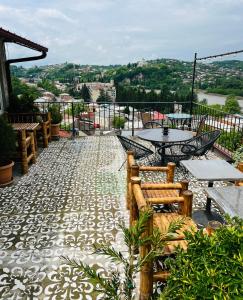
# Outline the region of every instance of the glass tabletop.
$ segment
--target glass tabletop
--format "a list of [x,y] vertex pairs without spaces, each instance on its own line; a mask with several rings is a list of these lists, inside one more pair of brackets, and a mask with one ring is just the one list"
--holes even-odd
[[183,141],[190,140],[193,136],[193,135],[190,131],[186,131],[177,129],[173,129],[169,128],[168,135],[164,135],[163,132],[163,128],[155,128],[151,129],[148,129],[142,130],[136,133],[136,136],[144,140],[153,142],[170,143],[182,142]]

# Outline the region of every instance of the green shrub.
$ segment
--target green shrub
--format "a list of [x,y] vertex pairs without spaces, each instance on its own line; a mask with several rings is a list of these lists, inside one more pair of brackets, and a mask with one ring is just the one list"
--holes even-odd
[[49,106],[48,111],[52,113],[51,114],[52,124],[59,124],[62,120],[62,115],[60,111],[60,106],[57,104],[51,104],[53,105]]
[[234,165],[236,166],[241,162],[243,162],[243,146],[239,147],[233,154],[232,157],[234,161]]
[[14,131],[11,125],[7,123],[7,121],[1,115],[0,120],[0,166],[4,165],[9,162],[9,161],[12,157],[12,156],[16,149],[16,136]]
[[124,125],[126,121],[124,117],[116,116],[115,116],[112,122],[113,127],[117,129],[124,128]]
[[243,299],[243,220],[238,218],[229,219],[227,216],[228,225],[219,228],[210,236],[204,234],[202,229],[195,234],[186,233],[188,244],[188,249],[186,253],[178,249],[178,254],[175,259],[168,262],[171,268],[171,275],[168,280],[167,285],[160,297],[160,300],[165,299],[176,299],[181,300],[198,299]]

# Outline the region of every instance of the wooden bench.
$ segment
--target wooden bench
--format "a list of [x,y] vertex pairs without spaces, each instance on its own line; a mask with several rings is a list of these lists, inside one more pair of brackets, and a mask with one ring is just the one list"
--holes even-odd
[[40,124],[38,128],[37,129],[37,136],[38,136],[42,137],[43,147],[48,147],[48,142],[52,141],[51,140],[51,116],[49,112],[47,113],[36,113],[32,112],[34,113],[6,113],[6,117],[7,117],[9,123],[38,123]]
[[[131,177],[131,196],[130,223],[133,224],[138,219],[139,213],[151,210],[151,206],[155,204],[170,204],[175,203],[179,204],[177,212],[171,213],[153,213],[147,223],[145,231],[143,235],[144,240],[153,233],[154,228],[158,228],[161,233],[161,237],[164,238],[171,223],[176,221],[183,220],[183,226],[177,231],[175,236],[165,239],[166,243],[162,255],[169,255],[175,252],[175,247],[180,247],[185,250],[187,249],[187,243],[184,238],[185,238],[184,231],[188,230],[191,231],[197,230],[197,227],[191,218],[192,208],[192,200],[193,196],[191,191],[182,191],[179,196],[169,197],[144,198],[144,190],[155,190],[166,189],[166,185],[164,184],[141,184],[141,179],[138,177]],[[168,270],[159,270],[154,273],[153,262],[150,262],[143,265],[140,272],[140,300],[148,300],[151,298],[153,290],[153,282],[160,281],[166,281],[170,274]],[[144,259],[151,249],[151,245],[148,239],[148,242],[140,247],[139,252],[141,260]],[[169,183],[167,185],[167,189],[177,188],[177,184]]]

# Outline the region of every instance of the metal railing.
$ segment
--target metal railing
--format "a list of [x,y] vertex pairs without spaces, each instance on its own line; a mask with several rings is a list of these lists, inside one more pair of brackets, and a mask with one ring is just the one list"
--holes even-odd
[[[131,131],[131,134],[134,135],[134,131],[143,128],[143,123],[141,117],[141,112],[147,112],[152,120],[156,120],[162,123],[167,122],[166,114],[171,113],[178,109],[184,113],[190,114],[190,102],[148,102],[106,103],[98,105],[96,103],[60,102],[48,102],[44,103],[36,103],[41,112],[46,112],[52,104],[57,105],[62,115],[61,129],[71,131],[75,135],[77,131],[83,131],[88,134],[91,135],[98,131],[102,132],[111,131],[119,127],[125,130]],[[211,131],[217,129],[221,129],[221,135],[217,142],[218,149],[230,156],[232,152],[243,142],[243,117],[229,114],[225,112],[216,110],[205,105],[193,103],[193,107],[191,119],[185,120],[181,120],[172,124],[173,128],[178,128],[182,129],[189,128],[196,131],[202,115],[208,115],[203,131]]]

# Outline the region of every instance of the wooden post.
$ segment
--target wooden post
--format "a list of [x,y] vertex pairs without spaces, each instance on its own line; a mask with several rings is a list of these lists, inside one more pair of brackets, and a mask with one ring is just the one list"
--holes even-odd
[[43,144],[44,148],[47,148],[48,146],[48,138],[47,131],[47,127],[45,123],[42,124],[43,138]]
[[36,163],[36,157],[35,146],[34,133],[28,133],[28,137],[29,135],[31,139],[30,142],[31,153],[33,154],[32,162],[35,163]]
[[21,146],[20,146],[22,165],[22,173],[25,174],[28,172],[28,168],[27,155],[27,151],[26,136],[26,132],[25,130],[21,130],[20,133],[20,140]]
[[182,214],[188,217],[191,217],[192,215],[192,205],[193,195],[192,191],[187,190],[185,191],[182,192],[183,199],[184,197],[184,202],[182,210]]
[[[146,262],[142,267],[140,273],[140,291],[139,300],[148,300],[151,298],[153,290],[153,263],[151,262]],[[136,202],[136,204],[140,208],[140,212],[145,212],[150,209],[148,205],[147,205],[142,193],[141,186],[141,179],[138,177],[132,177],[131,179],[132,191],[132,203]],[[151,215],[150,219],[149,219],[144,232],[143,234],[143,238],[151,236],[153,231],[153,216]],[[142,259],[147,256],[151,249],[151,246],[149,242],[145,244],[143,244],[140,248],[140,259]],[[133,217],[138,217],[134,215]],[[133,211],[133,208],[130,210]]]
[[[188,183],[188,181],[184,179],[185,180],[180,181],[181,187],[181,189],[179,191],[179,196],[182,196],[183,192],[184,191],[188,190],[189,181]],[[179,213],[182,214],[183,214],[184,208],[183,209],[184,205],[184,201],[183,203],[179,203],[178,205],[179,209]]]
[[131,186],[130,191],[130,201],[131,199],[130,206],[130,226],[133,226],[135,222],[136,221],[137,221],[139,213],[138,212],[138,208],[137,204],[136,199],[133,192],[133,185],[141,182],[140,178],[135,177],[137,178],[136,179],[134,178],[131,180],[130,185]]
[[126,202],[126,206],[128,210],[130,206],[130,184],[131,172],[130,157],[133,156],[133,151],[127,151],[127,187]]
[[168,169],[167,174],[167,182],[169,183],[173,183],[174,181],[174,175],[176,164],[171,162],[167,164]]

